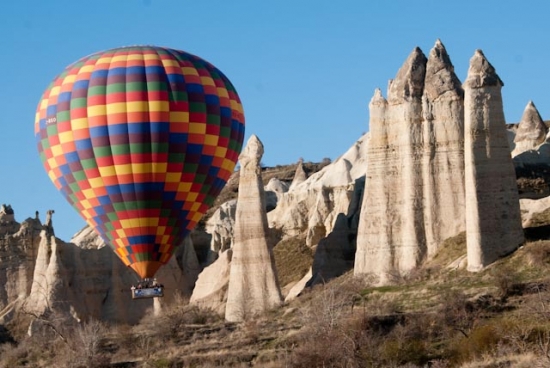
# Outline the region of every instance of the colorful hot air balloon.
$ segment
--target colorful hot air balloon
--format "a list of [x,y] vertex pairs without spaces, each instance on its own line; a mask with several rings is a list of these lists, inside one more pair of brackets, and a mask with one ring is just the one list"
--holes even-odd
[[245,123],[241,102],[231,82],[215,67],[201,58],[179,50],[152,46],[120,47],[90,55],[67,67],[46,89],[38,106],[35,121],[35,133],[40,157],[51,180],[69,202],[112,248],[121,260],[143,278],[151,278],[162,264],[167,263],[173,252],[212,204],[233,171],[243,144]]

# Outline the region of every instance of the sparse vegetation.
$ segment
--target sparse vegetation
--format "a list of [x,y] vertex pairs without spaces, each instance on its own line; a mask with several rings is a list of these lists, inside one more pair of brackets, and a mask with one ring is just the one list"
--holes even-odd
[[[323,285],[317,285],[280,309],[271,311],[264,316],[238,324],[226,322],[214,311],[190,304],[179,296],[157,316],[150,315],[135,326],[106,325],[94,320],[77,323],[53,314],[38,317],[22,310],[5,325],[0,325],[0,367],[251,367],[429,367],[433,368],[546,367],[550,366],[550,243],[549,237],[550,213],[541,213],[525,231],[529,242],[513,254],[500,260],[479,273],[469,273],[459,266],[466,253],[466,237],[464,233],[445,241],[441,249],[429,262],[405,276],[396,276],[393,285],[375,286],[373,278],[357,279],[349,272]],[[281,286],[300,279],[311,265],[313,254],[301,236],[279,241],[274,250]],[[292,180],[297,165],[263,169],[265,183],[275,176],[282,180]],[[236,196],[239,174],[235,174],[224,191],[223,201]],[[310,174],[323,166],[303,163],[305,171]],[[28,326],[33,319],[32,336],[28,335]]]

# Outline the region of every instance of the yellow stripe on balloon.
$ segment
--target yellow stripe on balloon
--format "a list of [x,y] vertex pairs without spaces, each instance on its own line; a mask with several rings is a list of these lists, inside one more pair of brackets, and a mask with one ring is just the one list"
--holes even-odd
[[[47,160],[47,161],[49,168],[50,166],[51,172],[53,172],[53,169],[57,167],[57,161],[56,163],[55,157],[53,157]],[[53,177],[56,178],[56,176]]]
[[190,122],[189,125],[189,133],[192,134],[205,134],[206,132],[206,124],[200,123],[196,123]]
[[43,110],[47,108],[48,106],[48,102],[49,102],[48,98],[44,98],[41,103],[40,105],[40,109]]
[[111,63],[113,63],[122,61],[126,61],[127,59],[127,55],[117,55],[112,58]]
[[116,248],[116,253],[120,256],[124,257],[128,255],[128,253],[126,249],[127,248],[123,246]]
[[165,112],[169,111],[169,102],[167,101],[149,101],[149,111],[154,112]]
[[[51,149],[53,156],[55,157],[63,154],[63,151],[61,146],[59,145],[54,145],[56,146],[52,146]],[[56,164],[55,166],[57,167],[58,165]]]
[[72,74],[67,76],[63,79],[62,85],[73,84],[76,79],[77,75],[76,74]]
[[215,152],[215,156],[218,157],[225,157],[227,152],[227,148],[225,147],[217,147]]
[[57,178],[54,172],[52,171],[54,170],[50,170],[49,172],[48,170],[48,175],[51,181],[54,182],[58,179]]
[[166,182],[169,183],[173,183],[180,182],[181,178],[181,173],[177,172],[179,173],[167,173],[166,176]]
[[106,56],[98,58],[95,64],[96,68],[97,67],[102,64],[110,64],[110,62],[112,58],[112,56]]
[[191,221],[196,223],[199,222],[202,217],[203,214],[197,212],[195,213],[194,213],[191,219]]
[[206,134],[204,138],[204,144],[206,145],[213,146],[217,146],[219,139],[220,138],[216,135],[214,135]]
[[58,96],[60,91],[60,86],[56,86],[54,87],[50,90],[49,98],[53,97]]
[[[86,199],[83,200],[79,202],[81,203],[81,204],[84,209],[87,210],[91,208],[92,208],[92,206],[90,202]],[[90,217],[88,216],[90,215],[86,216],[86,217]]]
[[127,165],[131,165],[129,172],[135,174],[147,174],[151,173],[151,169],[150,164],[134,163],[130,164]]
[[219,97],[223,97],[228,98],[229,96],[229,95],[226,89],[224,88],[217,88],[217,92]]
[[76,131],[74,130],[83,129],[87,129],[88,127],[88,119],[86,118],[80,118],[76,119],[71,119],[71,130]]
[[93,178],[89,179],[90,186],[93,188],[96,188],[103,187],[103,181],[101,177],[97,178]]
[[125,102],[119,102],[117,103],[110,103],[106,105],[106,110],[108,114],[113,114],[130,112],[127,109],[127,103]]
[[137,228],[141,227],[141,225],[140,218],[132,218],[130,219],[124,219],[120,220],[121,227],[124,228],[130,229],[131,228]]
[[158,54],[144,54],[143,57],[144,60],[158,60],[159,58]]
[[193,75],[197,76],[199,75],[197,70],[193,67],[182,67],[182,73],[185,75]]
[[201,203],[196,202],[192,205],[191,209],[191,213],[192,212],[198,211],[199,207],[200,209]]
[[243,113],[243,110],[242,105],[235,100],[231,100],[231,109],[235,110],[241,113]]
[[92,72],[94,69],[94,65],[85,65],[80,68],[79,73],[80,74]]
[[[116,232],[119,237],[122,238],[126,237],[125,230],[123,229],[117,229]],[[122,224],[122,219],[121,222]]]
[[232,171],[235,165],[235,164],[233,161],[226,158],[224,158],[222,163],[221,168],[226,170],[228,171]]
[[101,176],[104,177],[114,176],[118,174],[117,173],[115,166],[106,166],[104,167],[99,167],[99,171]]
[[105,105],[95,105],[93,106],[88,106],[87,111],[88,117],[90,117],[103,116],[107,114],[107,110]]
[[190,183],[180,183],[178,187],[178,192],[182,192],[184,193],[189,192],[190,189],[192,184]]
[[170,121],[171,123],[184,122],[188,122],[189,120],[189,112],[181,112],[173,111],[171,112],[170,113]]
[[87,199],[91,199],[96,197],[94,189],[90,189],[85,189],[80,192],[84,195],[84,197]]
[[157,227],[159,223],[159,218],[157,217],[147,217],[145,218],[141,218],[142,224],[142,226],[146,226]]
[[133,53],[135,54],[130,54],[127,59],[128,61],[143,60],[143,55],[141,54],[137,54]]
[[175,60],[163,59],[162,62],[163,66],[166,67],[177,67],[179,66],[179,62]]
[[203,76],[199,79],[201,79],[201,83],[204,85],[213,86],[215,86],[215,84],[212,78],[207,76]]
[[120,103],[125,106],[124,107],[120,112],[125,112],[129,113],[136,112],[145,112],[149,111],[149,107],[147,101],[132,101],[125,103]]
[[186,202],[193,202],[197,199],[198,195],[199,194],[195,192],[191,192],[187,194]]
[[166,173],[167,169],[167,163],[154,163],[152,166],[152,173]]
[[65,132],[59,133],[59,140],[61,144],[66,143],[73,142],[74,140],[72,131],[69,131]]

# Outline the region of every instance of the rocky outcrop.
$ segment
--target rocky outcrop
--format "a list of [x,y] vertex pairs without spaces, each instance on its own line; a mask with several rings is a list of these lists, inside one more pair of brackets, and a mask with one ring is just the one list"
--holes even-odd
[[464,84],[465,92],[465,172],[466,194],[466,225],[468,256],[468,268],[471,272],[480,270],[500,257],[512,252],[524,241],[515,173],[508,144],[503,109],[501,91],[503,84],[493,67],[487,60],[481,51],[477,50],[471,60],[467,79]]
[[365,188],[357,238],[357,251],[355,261],[355,275],[374,274],[380,278],[379,283],[386,283],[393,275],[406,273],[437,252],[439,246],[443,240],[458,233],[464,226],[464,216],[462,209],[464,201],[463,166],[463,92],[443,44],[438,39],[427,60],[419,48],[415,48],[390,84],[387,101],[377,89],[370,103],[370,137],[367,154],[368,161]]
[[[370,138],[367,155],[368,161],[364,195],[358,231],[354,274],[358,275],[371,274],[378,276],[381,284],[391,282],[392,277],[405,274],[436,254],[444,240],[468,229],[469,269],[473,271],[482,268],[517,247],[522,241],[519,219],[519,203],[502,110],[500,91],[501,81],[485,60],[474,59],[466,85],[469,93],[467,101],[450,59],[442,43],[438,40],[426,60],[420,49],[415,48],[389,86],[387,101],[378,89],[370,103]],[[507,216],[505,207],[511,210]]]
[[220,314],[224,314],[227,300],[227,289],[229,281],[230,268],[232,255],[232,249],[228,249],[219,253],[219,257],[211,264],[203,269],[199,275],[194,289],[189,303],[201,306],[205,308],[209,308]]
[[267,185],[264,187],[265,199],[266,211],[269,212],[275,208],[276,208],[279,199],[281,195],[289,190],[289,184],[276,178],[271,178]]
[[521,120],[514,132],[514,148],[512,152],[513,161],[516,167],[521,168],[533,169],[537,166],[550,166],[550,142],[548,129],[533,102],[529,101],[525,109]]
[[[320,240],[316,248],[310,278],[305,286],[312,286],[318,284],[322,284],[345,273],[353,267],[353,263],[355,250],[349,241],[350,233],[348,222],[348,218],[341,212],[335,221],[334,228],[332,232]],[[296,288],[292,292],[296,292]]]
[[265,198],[261,175],[260,161],[264,151],[262,143],[256,136],[252,134],[239,158],[241,168],[238,199],[235,218],[234,242],[227,297],[225,317],[227,321],[241,321],[266,311],[282,304],[282,298],[278,282],[272,250],[268,240],[270,236],[265,206]]
[[300,160],[297,165],[297,166],[294,177],[290,186],[289,190],[292,190],[302,183],[306,181],[308,177],[303,167],[303,162],[304,161]]
[[515,133],[514,144],[515,142],[515,147],[512,152],[512,156],[516,156],[526,151],[535,149],[546,141],[547,128],[537,109],[532,101],[529,101],[525,108],[520,122]]
[[[360,199],[356,196],[357,191],[363,192],[363,179],[366,168],[366,144],[368,137],[368,133],[363,136],[339,158],[319,171],[308,177],[306,181],[292,185],[288,192],[281,195],[275,209],[268,213],[269,227],[282,231],[284,238],[307,233],[307,245],[311,247],[317,245],[318,241],[328,234],[333,230],[335,220],[340,213],[350,216],[355,215],[349,211],[353,209],[357,210],[360,206]],[[356,228],[350,231],[355,232]]]
[[11,318],[15,310],[22,305],[31,292],[36,258],[40,241],[40,233],[42,230],[42,225],[39,220],[29,218],[20,224],[15,221],[13,212],[7,213],[0,211],[0,229],[1,233],[0,242],[0,323]]
[[[0,211],[0,228],[2,232],[0,244],[0,323],[9,320],[18,309],[42,317],[55,314],[74,321],[81,321],[92,318],[108,322],[135,323],[145,316],[154,303],[151,299],[132,301],[129,287],[137,281],[135,273],[123,264],[96,234],[91,228],[87,227],[78,232],[69,243],[55,237],[52,218],[53,210],[47,218],[47,223],[42,224],[37,216],[26,220],[19,224],[14,218],[13,212],[9,213]],[[166,295],[163,299],[164,304],[170,303],[176,293],[189,297],[200,269],[191,239],[187,237],[185,241],[176,251],[168,265],[160,270],[157,276],[166,288]]]

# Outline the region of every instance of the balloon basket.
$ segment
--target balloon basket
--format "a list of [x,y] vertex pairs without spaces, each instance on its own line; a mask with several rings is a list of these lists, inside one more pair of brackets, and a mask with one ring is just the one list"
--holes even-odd
[[157,281],[151,282],[147,279],[145,280],[141,282],[136,286],[131,286],[132,299],[143,299],[159,297],[164,297],[164,286],[155,282]]

